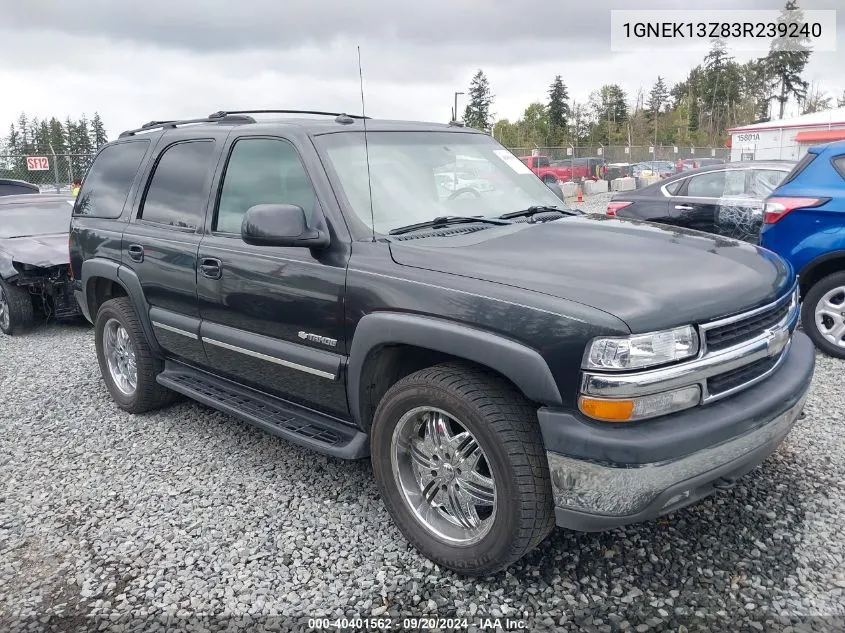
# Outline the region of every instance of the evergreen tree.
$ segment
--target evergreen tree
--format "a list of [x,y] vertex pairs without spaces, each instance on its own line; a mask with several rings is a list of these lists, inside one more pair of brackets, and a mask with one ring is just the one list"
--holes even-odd
[[649,94],[647,104],[648,110],[648,114],[653,124],[654,134],[654,144],[658,144],[658,131],[660,114],[663,110],[664,106],[668,100],[668,91],[664,79],[659,75]]
[[[807,43],[807,38],[799,38],[781,37],[773,40],[769,53],[765,59],[767,70],[779,109],[779,119],[783,118],[786,104],[791,95],[800,101],[806,98],[808,84],[801,76],[803,71],[809,60],[811,52]],[[798,0],[787,0],[778,21],[782,23],[803,23],[803,14],[798,5]]]
[[107,134],[102,120],[98,112],[95,112],[91,121],[91,141],[94,151],[96,151],[108,142]]
[[18,154],[20,151],[20,137],[19,133],[14,124],[10,124],[9,132],[9,136],[7,138],[6,148],[8,153],[12,155]]
[[490,110],[494,97],[491,93],[488,80],[483,71],[479,69],[472,79],[469,90],[469,102],[465,109],[463,120],[466,125],[473,128],[485,131],[489,129],[491,121],[491,115]]
[[656,81],[649,94],[647,105],[649,113],[652,118],[656,118],[662,111],[668,100],[669,94],[664,80],[662,76],[658,76]]
[[845,90],[843,90],[843,92],[841,96],[837,98],[837,107],[845,107]]
[[570,110],[568,102],[569,97],[567,88],[563,82],[560,75],[557,75],[551,85],[548,92],[549,100],[547,110],[550,130],[551,144],[558,145],[564,141],[570,115]]

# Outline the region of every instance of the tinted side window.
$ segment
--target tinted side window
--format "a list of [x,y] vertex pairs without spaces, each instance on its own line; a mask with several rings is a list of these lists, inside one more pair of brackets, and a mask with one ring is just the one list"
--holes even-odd
[[685,180],[677,180],[665,186],[666,190],[672,195],[676,195],[679,190],[683,184]]
[[135,141],[123,142],[107,146],[99,153],[84,179],[83,185],[76,199],[73,214],[78,215],[107,218],[116,218],[121,215],[126,199],[149,145],[149,139],[141,139]]
[[833,164],[835,168],[842,177],[845,178],[845,155],[837,157],[833,160]]
[[749,179],[746,191],[749,195],[762,198],[768,196],[779,185],[786,175],[787,171],[770,169],[755,169],[749,171]]
[[311,222],[316,204],[316,195],[295,147],[289,142],[279,139],[240,139],[235,143],[226,168],[213,230],[221,232],[240,234],[243,216],[250,207],[260,204],[281,203],[298,205],[304,209],[307,220]]
[[210,185],[211,160],[214,152],[214,142],[209,140],[181,142],[167,148],[159,158],[152,175],[138,216],[145,221],[181,228],[196,229],[204,216]]
[[686,195],[690,197],[700,197],[719,198],[725,196],[736,196],[743,195],[745,188],[745,172],[738,170],[732,171],[716,171],[693,176],[689,182]]

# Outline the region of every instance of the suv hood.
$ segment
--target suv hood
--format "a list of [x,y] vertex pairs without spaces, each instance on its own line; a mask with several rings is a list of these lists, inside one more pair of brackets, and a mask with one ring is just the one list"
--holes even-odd
[[47,267],[59,265],[67,265],[69,261],[68,233],[45,235],[26,237],[0,238],[0,251],[13,261],[19,263],[42,267]]
[[749,244],[699,232],[638,221],[600,216],[567,217],[553,222],[488,228],[462,235],[413,239],[413,233],[389,244],[394,261],[402,265],[498,283],[585,304],[619,317],[636,333],[707,321],[765,305],[786,293],[795,281],[794,273],[782,259],[768,251]]

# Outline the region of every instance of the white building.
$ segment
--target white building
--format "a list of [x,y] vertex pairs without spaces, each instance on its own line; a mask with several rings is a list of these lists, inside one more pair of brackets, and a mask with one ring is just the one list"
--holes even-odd
[[727,144],[731,151],[731,161],[750,160],[771,160],[776,159],[797,160],[805,153],[807,148],[816,144],[845,139],[845,107],[790,118],[755,124],[729,129],[731,136]]

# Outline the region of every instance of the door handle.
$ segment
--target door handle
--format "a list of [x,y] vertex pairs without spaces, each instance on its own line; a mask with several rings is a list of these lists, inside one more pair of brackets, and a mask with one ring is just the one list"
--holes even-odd
[[131,244],[128,248],[128,255],[131,260],[137,262],[142,262],[144,258],[144,250],[142,246],[137,244]]
[[675,205],[674,209],[679,210],[692,210],[695,208],[694,207],[686,205]]
[[212,279],[220,279],[222,275],[222,263],[220,260],[213,258],[202,258],[200,266],[200,270],[203,276]]

